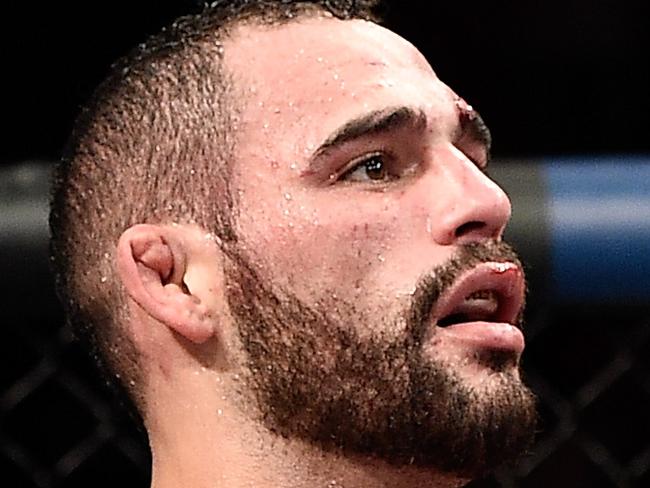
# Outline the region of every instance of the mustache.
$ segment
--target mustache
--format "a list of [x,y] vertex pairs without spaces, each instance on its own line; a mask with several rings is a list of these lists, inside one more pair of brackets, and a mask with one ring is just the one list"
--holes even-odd
[[513,263],[522,268],[521,262],[515,250],[505,242],[493,240],[466,243],[459,245],[457,252],[446,262],[436,267],[421,277],[416,284],[415,291],[407,315],[408,323],[407,337],[416,345],[420,345],[430,327],[429,323],[433,308],[440,297],[463,273],[482,263],[492,262]]

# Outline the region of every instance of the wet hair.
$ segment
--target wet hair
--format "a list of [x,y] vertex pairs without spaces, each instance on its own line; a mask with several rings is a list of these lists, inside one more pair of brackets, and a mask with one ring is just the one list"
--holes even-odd
[[280,0],[218,0],[207,6],[199,13],[181,18],[113,65],[107,78],[97,89],[79,116],[54,175],[50,219],[52,260],[57,290],[69,323],[76,335],[88,348],[111,384],[130,398],[141,413],[144,407],[141,360],[124,326],[128,320],[123,290],[114,270],[114,255],[117,241],[124,230],[138,223],[194,223],[217,235],[224,243],[237,240],[233,232],[234,206],[229,185],[230,161],[236,147],[238,116],[242,99],[240,90],[223,64],[223,42],[228,36],[229,29],[241,23],[280,24],[309,16],[330,15],[342,20],[357,19],[375,20],[373,10],[378,2],[370,0],[326,0],[307,2]]

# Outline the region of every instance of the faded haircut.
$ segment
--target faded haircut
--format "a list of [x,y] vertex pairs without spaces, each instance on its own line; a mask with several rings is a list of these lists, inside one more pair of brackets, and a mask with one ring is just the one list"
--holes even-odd
[[243,22],[276,25],[311,16],[330,15],[340,19],[375,19],[373,10],[378,2],[371,0],[325,0],[309,2],[295,2],[284,0],[235,0],[214,2],[198,14],[184,17],[145,42],[115,64],[79,116],[54,175],[50,219],[52,261],[58,294],[69,322],[75,334],[86,346],[111,384],[129,407],[129,399],[141,414],[144,406],[142,369],[136,349],[125,329],[127,317],[124,293],[114,268],[114,255],[118,238],[130,226],[140,223],[194,223],[217,235],[222,242],[234,243],[233,221],[236,217],[230,189],[230,163],[236,146],[238,117],[245,90],[237,86],[223,64],[223,43],[232,27]]

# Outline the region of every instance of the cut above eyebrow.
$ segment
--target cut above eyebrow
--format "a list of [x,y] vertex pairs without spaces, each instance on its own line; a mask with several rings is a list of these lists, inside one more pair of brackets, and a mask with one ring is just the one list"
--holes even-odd
[[395,107],[374,111],[354,119],[348,122],[338,129],[323,142],[313,154],[312,160],[331,149],[356,139],[367,136],[375,135],[409,126],[419,126],[424,127],[426,124],[426,114],[421,110],[403,106],[405,107]]

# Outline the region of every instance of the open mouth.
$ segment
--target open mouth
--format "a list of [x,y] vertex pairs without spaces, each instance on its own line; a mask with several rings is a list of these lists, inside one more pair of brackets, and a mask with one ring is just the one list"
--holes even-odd
[[497,293],[493,290],[479,290],[466,297],[461,303],[454,307],[452,312],[437,321],[437,326],[444,327],[465,322],[484,321],[491,322],[496,321],[496,315],[499,308],[500,299]]
[[446,328],[467,323],[482,322],[506,324],[517,326],[524,300],[525,286],[523,273],[520,267],[513,263],[501,263],[492,262],[481,264],[459,277],[454,284],[441,295],[434,310],[434,321],[437,327]]

